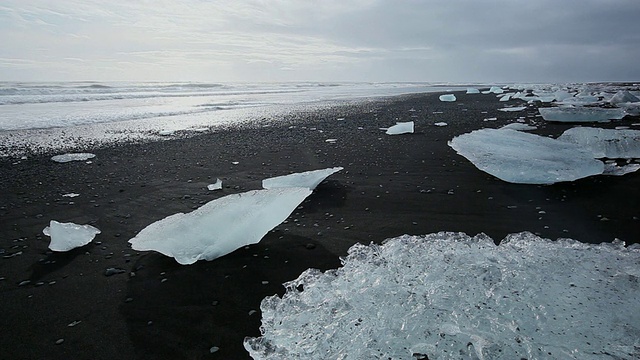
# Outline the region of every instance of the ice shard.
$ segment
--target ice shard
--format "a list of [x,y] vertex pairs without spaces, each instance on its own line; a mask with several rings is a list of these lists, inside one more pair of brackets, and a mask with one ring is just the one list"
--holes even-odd
[[507,182],[527,184],[549,184],[566,181],[571,181],[593,175],[603,174],[604,166],[602,162],[593,158],[592,154],[579,145],[545,137],[509,129],[482,129],[455,137],[448,143],[456,152],[470,161],[479,169]]
[[51,238],[49,249],[58,252],[65,252],[88,244],[94,239],[96,235],[101,233],[100,230],[90,225],[80,225],[73,223],[61,223],[52,219],[49,226],[48,226],[43,229],[43,233]]
[[442,232],[423,236],[406,235],[368,246],[357,244],[351,247],[340,268],[323,272],[312,269],[305,271],[295,280],[285,283],[285,294],[266,297],[260,305],[262,316],[261,337],[245,338],[244,347],[255,360],[296,359],[313,360],[336,359],[576,359],[587,360],[640,358],[640,285],[640,246],[625,247],[623,242],[588,244],[568,239],[553,241],[527,233],[511,234],[498,245],[490,238],[482,234],[472,237],[462,233]]
[[547,108],[540,108],[538,109],[544,120],[558,122],[608,122],[611,120],[618,120],[623,118],[626,114],[624,109],[618,108],[581,107],[549,107]]
[[623,130],[607,129],[588,127],[575,127],[565,131],[558,139],[558,140],[578,145],[589,150],[594,158],[640,158],[640,130]]
[[56,162],[63,163],[74,161],[85,161],[87,160],[95,157],[95,154],[89,153],[68,153],[67,154],[55,155],[50,159]]
[[141,251],[152,250],[174,258],[181,264],[192,264],[199,260],[212,260],[232,252],[242,246],[257,243],[272,229],[284,221],[311,192],[309,188],[276,188],[272,189],[257,190],[226,196],[209,202],[192,212],[174,214],[148,225],[129,241],[133,249]]
[[391,135],[396,135],[408,133],[413,133],[414,131],[414,122],[412,121],[410,122],[399,122],[392,126],[386,130],[386,134]]
[[304,172],[300,173],[295,173],[287,175],[264,179],[262,183],[263,188],[268,189],[277,188],[296,187],[307,188],[312,190],[316,188],[316,186],[329,176],[339,171],[343,170],[343,167],[335,167],[333,168],[329,168]]
[[439,100],[443,102],[455,102],[456,100],[456,98],[454,94],[444,94],[446,95],[441,95],[439,96]]

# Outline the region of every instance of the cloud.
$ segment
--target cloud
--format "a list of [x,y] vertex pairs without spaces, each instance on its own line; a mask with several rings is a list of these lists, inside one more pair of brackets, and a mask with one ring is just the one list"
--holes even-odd
[[0,50],[0,78],[22,80],[45,77],[49,80],[168,80],[223,81],[295,80],[426,81],[498,81],[504,79],[519,81],[554,81],[637,80],[640,76],[636,64],[640,54],[640,2],[633,0],[582,0],[517,2],[506,0],[470,1],[388,0],[334,0],[314,1],[288,0],[241,0],[231,1],[179,0],[133,1],[63,0],[48,2],[29,0],[5,0],[0,8],[0,29],[3,34],[3,46]]

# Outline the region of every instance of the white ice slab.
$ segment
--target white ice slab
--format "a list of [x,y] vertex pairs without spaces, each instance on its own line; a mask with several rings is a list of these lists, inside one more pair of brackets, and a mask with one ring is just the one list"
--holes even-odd
[[498,109],[499,111],[506,112],[516,112],[524,110],[528,107],[524,106],[520,106],[518,107],[510,107]]
[[499,129],[510,129],[520,131],[529,131],[537,129],[537,127],[521,123],[512,123],[504,126]]
[[222,189],[222,181],[218,178],[217,178],[215,183],[211,184],[208,185],[207,188],[209,191],[220,190]]
[[391,135],[396,135],[408,133],[413,133],[414,131],[414,122],[412,121],[410,122],[399,122],[392,126],[386,130],[386,134]]
[[63,163],[74,161],[85,161],[87,160],[95,157],[95,154],[89,153],[68,153],[67,154],[55,155],[50,159],[56,162]]
[[343,167],[336,167],[330,168],[297,173],[265,179],[261,182],[264,189],[278,188],[297,187],[308,188],[312,190],[325,179],[329,176],[339,171],[343,170]]
[[467,88],[466,93],[467,94],[478,94],[480,93],[479,89],[475,88]]
[[43,229],[43,233],[51,238],[49,249],[59,252],[65,252],[85,245],[89,243],[94,239],[96,235],[102,232],[98,229],[89,225],[80,225],[73,223],[61,223],[51,219],[50,225]]
[[540,108],[538,109],[544,120],[558,122],[608,122],[611,120],[618,120],[623,118],[626,114],[624,109],[616,108],[583,107],[551,107],[547,108]]
[[455,102],[456,100],[456,98],[454,94],[446,94],[439,96],[439,100],[443,102]]
[[591,152],[594,158],[640,158],[640,130],[623,130],[607,129],[588,127],[575,127],[565,131],[558,139],[558,140],[576,144],[581,146]]
[[282,297],[275,295],[267,297],[261,303],[261,337],[245,339],[244,346],[252,358],[258,360],[293,359],[317,360],[332,359],[501,359],[578,359],[582,360],[637,359],[640,328],[640,268],[640,246],[625,247],[621,241],[596,245],[565,239],[552,242],[529,233],[511,234],[498,245],[483,233],[472,238],[463,233],[441,233],[422,236],[403,236],[384,241],[382,245],[353,245],[339,268],[323,272],[313,269],[306,270],[296,279],[284,284],[286,291]]
[[129,240],[133,249],[141,251],[152,250],[174,258],[181,264],[192,264],[199,260],[213,260],[246,245],[258,243],[270,230],[284,221],[311,192],[309,188],[278,188],[274,189],[256,190],[244,193],[229,195],[212,201],[189,213],[177,213],[149,225],[133,238]]
[[593,175],[602,174],[605,166],[601,161],[594,159],[590,152],[584,150],[581,146],[545,137],[508,129],[482,129],[458,136],[452,139],[449,144],[456,152],[469,160],[479,169],[507,182],[529,184],[549,184],[566,181],[571,181]]

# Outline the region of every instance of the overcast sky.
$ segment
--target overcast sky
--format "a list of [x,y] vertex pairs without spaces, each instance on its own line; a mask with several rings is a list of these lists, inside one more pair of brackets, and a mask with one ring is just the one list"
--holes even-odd
[[94,80],[99,81],[183,81],[219,82],[240,81],[418,81],[441,82],[547,82],[640,81],[640,0],[488,0],[446,1],[424,0],[125,0],[1,0],[0,5],[0,81]]

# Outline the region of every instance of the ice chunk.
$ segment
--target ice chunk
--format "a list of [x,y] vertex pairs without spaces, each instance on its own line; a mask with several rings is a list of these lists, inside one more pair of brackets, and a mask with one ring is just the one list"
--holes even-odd
[[175,134],[175,131],[173,130],[162,130],[157,133],[161,136],[170,136]]
[[626,90],[620,90],[614,95],[612,97],[609,101],[611,104],[628,103],[640,102],[640,99]]
[[607,129],[588,127],[575,127],[565,131],[558,139],[558,140],[579,145],[591,152],[594,158],[640,158],[640,130],[621,130]]
[[452,102],[456,101],[456,98],[454,94],[447,94],[439,96],[439,100],[443,102]]
[[502,94],[504,92],[502,88],[494,86],[487,91],[486,91],[482,93],[487,93]]
[[528,131],[537,129],[537,127],[521,123],[512,123],[504,126],[499,129],[510,129],[520,131]]
[[630,164],[619,166],[613,162],[609,164],[605,164],[605,169],[602,175],[607,175],[622,176],[631,173],[635,172],[640,169],[640,164]]
[[89,153],[68,153],[67,154],[55,155],[50,159],[56,162],[63,163],[74,161],[85,161],[87,160],[95,157],[95,154]]
[[71,198],[79,196],[81,194],[75,193],[69,193],[61,195],[64,197],[69,197]]
[[71,250],[75,248],[83,246],[91,242],[97,234],[102,232],[98,229],[89,225],[80,225],[73,223],[61,223],[51,219],[50,225],[43,229],[43,233],[51,238],[49,247],[52,251],[63,252]]
[[266,233],[286,219],[291,213],[312,191],[307,188],[279,188],[275,189],[256,190],[243,193],[230,195],[211,201],[189,213],[178,213],[155,222],[146,227],[133,238],[129,240],[133,249],[141,251],[152,250],[174,258],[181,264],[192,264],[199,260],[212,260],[232,252],[240,247],[259,242]]
[[479,89],[475,88],[467,88],[466,93],[467,94],[478,94],[480,93]]
[[295,173],[287,175],[264,179],[262,183],[263,188],[267,189],[276,188],[280,188],[297,187],[308,188],[312,190],[316,188],[316,186],[329,176],[339,171],[343,170],[343,167],[335,167],[333,168],[329,168],[304,172],[300,173]]
[[438,122],[433,125],[441,127],[443,126],[445,126],[449,125],[445,122]]
[[549,184],[566,181],[571,181],[593,175],[602,174],[605,166],[601,161],[594,159],[590,152],[586,151],[579,145],[545,137],[508,129],[482,129],[458,136],[452,139],[449,144],[456,152],[469,160],[479,169],[505,181],[514,183],[535,184]]
[[526,109],[526,106],[522,106],[518,107],[510,107],[499,109],[498,109],[499,111],[508,112],[514,112],[521,111]]
[[417,358],[432,359],[640,359],[639,339],[640,329],[640,291],[639,280],[640,247],[625,248],[623,242],[595,245],[565,239],[554,241],[540,238],[530,233],[511,234],[497,246],[491,238],[481,234],[472,238],[462,233],[441,233],[423,236],[403,236],[387,240],[381,245],[355,245],[350,248],[341,268],[324,272],[312,269],[305,271],[295,280],[285,283],[285,295],[266,297],[261,304],[262,320],[261,337],[245,339],[244,346],[253,359],[400,359],[413,360]]
[[222,189],[222,181],[218,178],[217,178],[215,183],[213,184],[209,184],[207,187],[208,190],[211,191],[218,190]]
[[414,131],[414,122],[412,121],[410,122],[397,122],[396,125],[392,126],[386,130],[386,134],[391,135],[395,135],[409,133],[413,133]]
[[500,95],[500,97],[499,101],[502,102],[509,101],[514,94],[515,93],[507,93],[503,95]]
[[551,107],[547,108],[540,108],[538,109],[545,121],[566,122],[607,122],[614,119],[622,119],[626,114],[624,109],[616,108],[583,107]]

